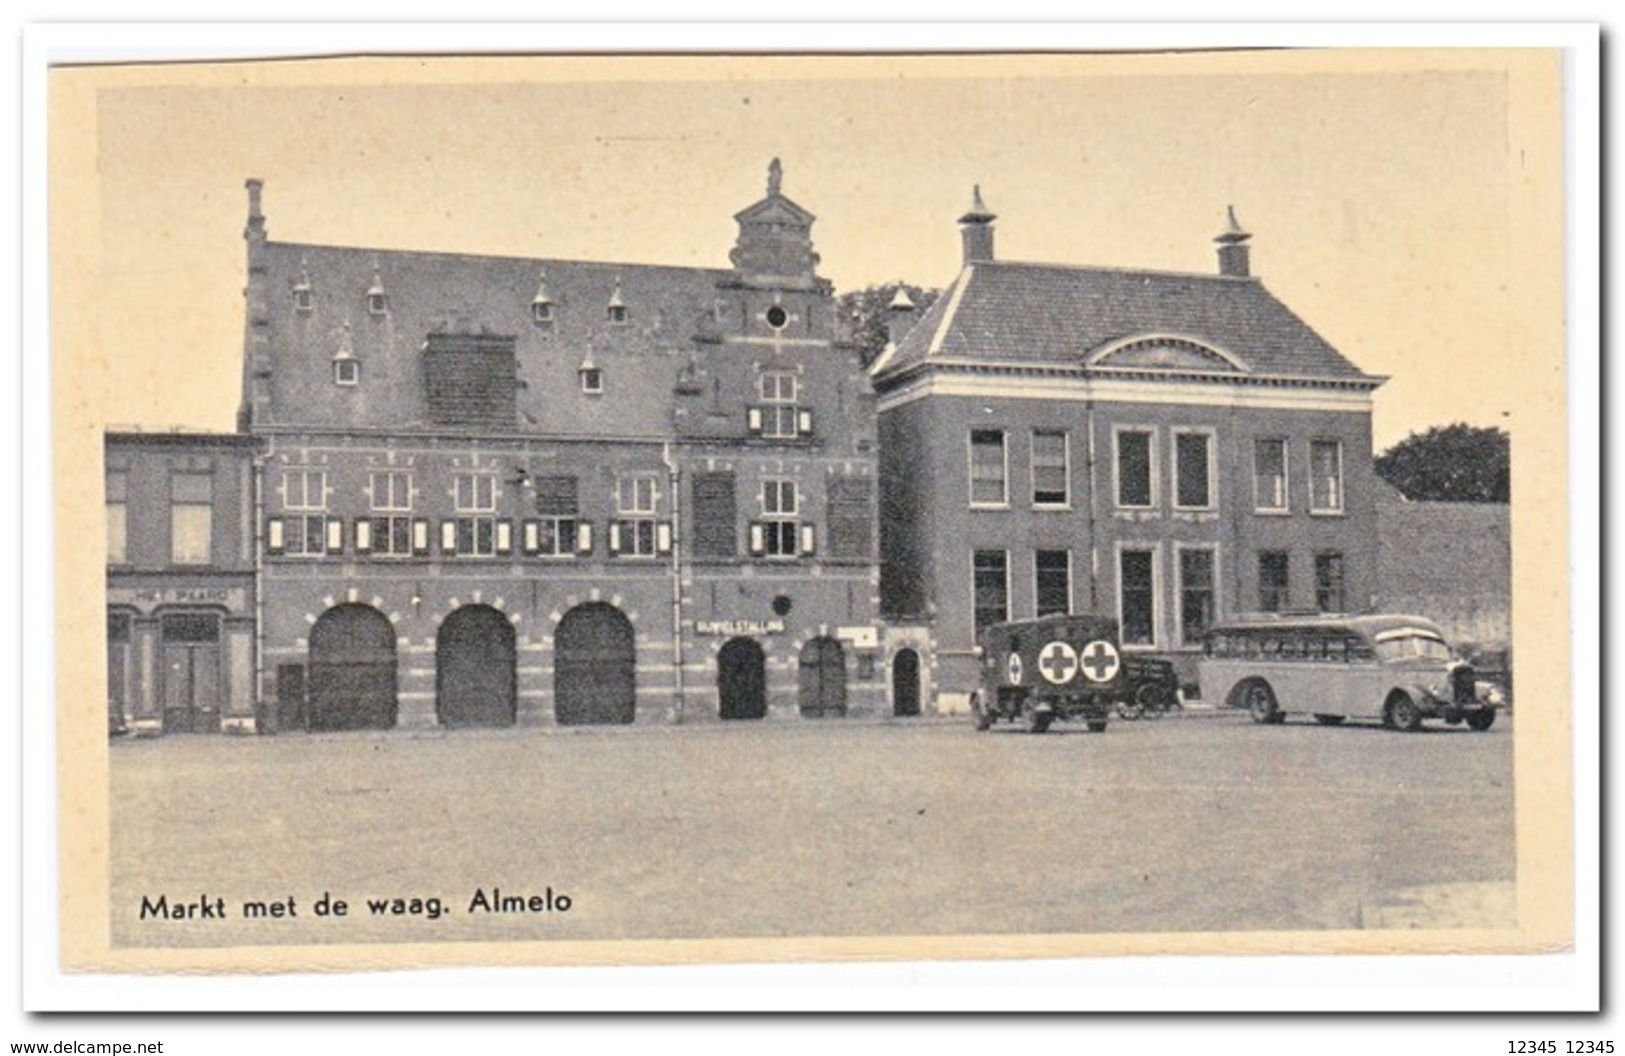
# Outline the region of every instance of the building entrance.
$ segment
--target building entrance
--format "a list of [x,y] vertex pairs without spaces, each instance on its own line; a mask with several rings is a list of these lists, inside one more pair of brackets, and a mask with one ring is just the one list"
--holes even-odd
[[221,696],[220,623],[218,616],[210,612],[163,615],[160,626],[163,674],[164,732],[218,732]]
[[766,713],[765,653],[755,639],[740,637],[731,639],[719,651],[717,661],[717,683],[719,695],[719,714],[722,719],[762,719]]
[[803,717],[843,716],[846,711],[846,674],[843,648],[837,640],[826,636],[809,640],[801,651],[799,663],[799,707]]
[[393,626],[385,615],[367,605],[347,604],[330,609],[315,623],[310,636],[310,662],[307,688],[309,728],[313,730],[387,729],[395,726],[398,709],[396,690],[396,638]]
[[911,717],[920,715],[920,682],[919,655],[914,649],[902,649],[895,654],[892,660],[892,681],[894,716]]
[[458,609],[443,620],[436,639],[437,717],[444,727],[509,726],[516,722],[517,683],[515,633],[511,622],[499,611],[489,606],[469,605]]
[[577,606],[564,615],[555,632],[555,719],[561,725],[633,723],[636,712],[635,641],[632,624],[623,613],[607,603],[593,602]]

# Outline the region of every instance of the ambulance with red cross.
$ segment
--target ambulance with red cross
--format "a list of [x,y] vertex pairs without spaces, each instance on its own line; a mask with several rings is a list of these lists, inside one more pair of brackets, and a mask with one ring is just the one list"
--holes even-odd
[[1091,732],[1104,732],[1112,709],[1120,701],[1132,700],[1136,675],[1147,662],[1136,657],[1132,663],[1122,654],[1117,621],[1100,615],[1057,615],[1007,622],[985,627],[981,637],[981,685],[971,700],[978,730],[988,730],[996,721],[1026,722],[1033,732],[1045,732],[1054,720],[1083,720]]

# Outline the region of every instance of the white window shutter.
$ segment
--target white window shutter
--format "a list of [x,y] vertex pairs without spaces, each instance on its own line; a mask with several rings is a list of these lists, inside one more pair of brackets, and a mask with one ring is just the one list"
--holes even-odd
[[443,520],[441,528],[441,552],[454,555],[457,551],[457,526],[455,520]]
[[325,523],[325,549],[327,553],[343,553],[344,524],[341,518],[328,518]]
[[611,521],[609,525],[608,551],[612,556],[621,553],[622,533],[622,524],[617,521]]
[[797,416],[797,425],[798,435],[803,436],[810,436],[813,432],[813,415],[811,409],[799,409]]
[[763,413],[761,407],[749,407],[747,414],[747,422],[749,431],[753,433],[760,433],[763,429]]
[[412,529],[413,534],[412,545],[414,553],[420,555],[427,554],[429,547],[429,521],[425,519],[418,519],[413,522]]
[[813,555],[816,551],[816,532],[814,524],[801,524],[800,529],[800,552],[804,555]]
[[284,520],[278,516],[268,519],[267,526],[267,538],[266,543],[268,551],[274,554],[281,554],[285,549],[284,530]]
[[766,547],[765,536],[765,526],[759,522],[752,522],[749,527],[750,549],[753,556],[760,556],[765,554]]
[[354,527],[354,545],[357,553],[369,553],[372,545],[371,533],[372,525],[368,518],[357,518]]
[[512,550],[512,521],[505,519],[497,521],[495,527],[495,549],[498,554],[509,554]]
[[579,554],[588,555],[592,553],[594,544],[592,526],[591,522],[581,522],[577,528],[577,550]]
[[526,554],[535,554],[539,549],[539,524],[534,521],[525,521],[523,525],[523,549]]
[[658,553],[663,555],[671,553],[672,548],[672,527],[670,522],[663,521],[656,524],[656,548]]

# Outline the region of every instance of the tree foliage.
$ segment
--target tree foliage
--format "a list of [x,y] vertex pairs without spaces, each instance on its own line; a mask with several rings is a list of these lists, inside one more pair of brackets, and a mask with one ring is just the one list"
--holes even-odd
[[1435,426],[1420,434],[1414,433],[1376,457],[1375,472],[1412,501],[1508,502],[1510,493],[1509,436],[1495,427],[1475,427],[1458,423],[1446,426]]
[[906,283],[891,283],[871,286],[839,295],[837,302],[839,338],[860,348],[864,367],[870,366],[887,344],[890,312],[889,307],[898,290],[904,290],[915,305],[913,321],[917,321],[939,296],[941,290],[925,288]]

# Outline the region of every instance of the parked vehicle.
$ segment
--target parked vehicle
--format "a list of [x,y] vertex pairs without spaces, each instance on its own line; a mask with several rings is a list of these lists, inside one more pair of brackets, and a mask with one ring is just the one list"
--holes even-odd
[[982,684],[971,700],[978,730],[986,730],[998,721],[1027,722],[1033,732],[1044,733],[1055,719],[1084,721],[1090,732],[1105,731],[1110,713],[1118,702],[1132,699],[1134,687],[1130,677],[1130,663],[1122,654],[1117,620],[1095,615],[1053,615],[1033,619],[1000,623],[984,629],[981,640]]
[[1182,710],[1179,681],[1174,665],[1165,659],[1130,655],[1125,660],[1131,688],[1129,696],[1117,702],[1116,709],[1119,716],[1131,721],[1143,718],[1157,719],[1169,712]]
[[1491,729],[1502,702],[1489,684],[1479,682],[1471,665],[1457,658],[1436,623],[1414,615],[1374,615],[1353,617],[1262,618],[1214,627],[1206,636],[1200,674],[1203,696],[1227,707],[1246,708],[1257,723],[1276,724],[1295,714],[1313,715],[1321,724],[1334,725],[1350,719],[1378,720],[1394,729],[1417,730],[1425,719],[1436,718],[1453,725],[1464,722],[1476,732]]

